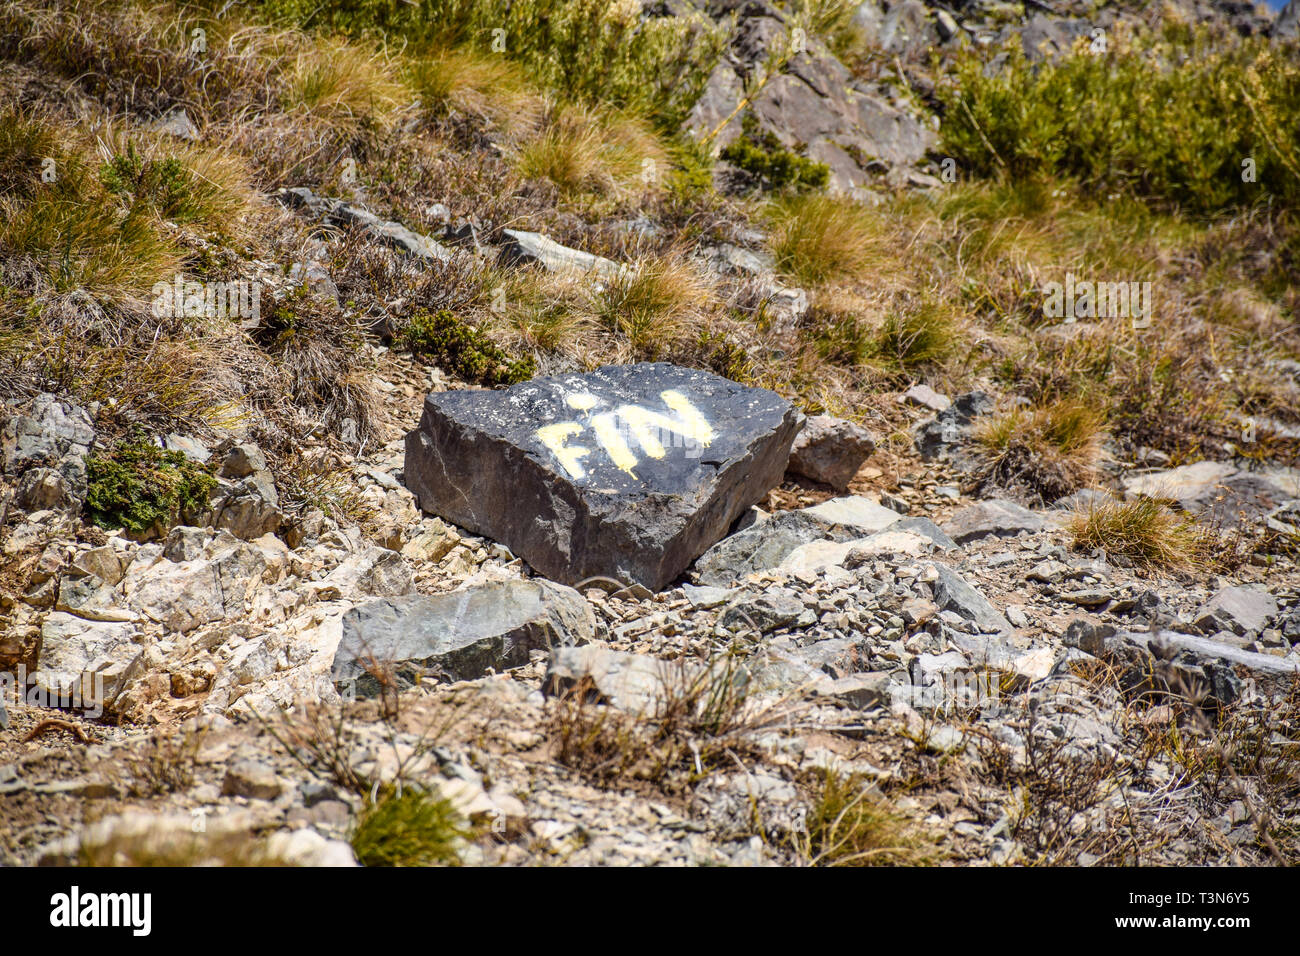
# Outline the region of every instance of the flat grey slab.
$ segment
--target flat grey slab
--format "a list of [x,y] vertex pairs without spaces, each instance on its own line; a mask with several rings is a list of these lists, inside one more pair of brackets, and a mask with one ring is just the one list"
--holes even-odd
[[379,692],[378,674],[389,673],[403,687],[421,676],[466,680],[528,663],[531,650],[542,650],[589,641],[595,632],[595,617],[585,599],[574,590],[546,581],[519,580],[495,583],[437,595],[406,595],[367,602],[348,611],[343,620],[343,634],[333,660],[332,678],[337,685],[354,689],[361,697]]

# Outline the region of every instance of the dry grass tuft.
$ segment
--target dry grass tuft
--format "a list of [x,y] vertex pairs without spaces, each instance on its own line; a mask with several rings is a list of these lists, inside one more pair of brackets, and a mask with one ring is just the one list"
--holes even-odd
[[564,197],[627,195],[651,191],[668,169],[666,154],[656,135],[645,121],[626,114],[580,106],[551,104],[546,111],[537,133],[520,147],[516,164],[519,174],[526,179],[547,179],[556,185]]
[[1016,409],[980,423],[974,434],[985,458],[979,472],[981,484],[1025,492],[1048,504],[1094,482],[1104,437],[1104,414],[1092,405],[1074,399],[1064,399],[1033,409]]
[[355,130],[369,123],[387,121],[398,108],[410,104],[414,99],[413,93],[405,84],[394,78],[398,69],[378,53],[370,52],[342,40],[333,39],[322,43],[306,45],[299,49],[287,77],[287,87],[283,96],[283,106],[288,111],[302,110],[306,113],[327,118],[334,125]]
[[884,255],[884,223],[872,210],[858,202],[845,198],[810,193],[782,197],[773,201],[769,210],[773,226],[772,246],[778,267],[805,285],[814,286],[831,280],[859,278]]
[[912,822],[891,807],[885,797],[871,794],[871,784],[859,777],[842,775],[830,770],[821,770],[811,783],[812,798],[803,829],[795,834],[795,850],[808,865],[830,867],[923,865],[934,862],[931,843]]
[[711,770],[753,750],[751,736],[784,721],[790,709],[786,701],[761,701],[750,697],[745,676],[733,656],[724,655],[707,662],[684,660],[664,663],[658,694],[644,714],[626,713],[602,702],[591,679],[586,677],[552,702],[548,726],[558,761],[604,786],[625,786],[635,781],[645,781],[667,792],[677,790]]
[[617,336],[629,355],[637,359],[656,359],[669,354],[699,323],[714,296],[713,289],[690,262],[675,253],[645,258],[633,264],[616,277],[607,281],[607,287],[594,296],[593,310],[599,324]]
[[1176,514],[1158,500],[1143,497],[1130,501],[1094,501],[1073,516],[1068,525],[1076,547],[1088,549],[1102,548],[1111,556],[1120,556],[1149,567],[1174,570],[1194,570],[1207,562],[1208,533],[1188,519]]

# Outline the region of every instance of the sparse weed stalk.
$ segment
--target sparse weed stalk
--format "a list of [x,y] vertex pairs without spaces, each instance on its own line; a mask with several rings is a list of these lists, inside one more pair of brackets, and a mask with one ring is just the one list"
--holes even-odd
[[[984,778],[1011,796],[1006,810],[1011,834],[1031,855],[1030,862],[1051,865],[1073,865],[1084,851],[1110,863],[1136,863],[1144,852],[1140,818],[1131,812],[1118,756],[1082,747],[1070,739],[1044,733],[1032,710],[1028,712],[1025,728],[1023,753],[977,727],[974,736]],[[1156,849],[1152,841],[1146,850]]]
[[154,732],[140,745],[129,750],[123,759],[128,774],[127,789],[133,796],[150,797],[183,791],[194,785],[197,760],[206,735],[203,730],[186,729],[179,732]]
[[318,509],[326,517],[342,523],[361,525],[374,515],[375,509],[364,497],[351,473],[344,469],[333,467],[319,457],[295,453],[288,457],[276,460],[275,478],[283,512],[290,517],[300,517]]
[[606,786],[627,785],[639,779],[671,793],[731,759],[752,752],[751,735],[785,724],[792,711],[791,701],[754,699],[749,693],[747,676],[734,656],[728,653],[705,663],[686,659],[665,663],[660,676],[660,689],[644,714],[624,713],[603,702],[590,679],[585,677],[552,702],[548,727],[559,761]]
[[[434,706],[440,711],[419,724],[417,733],[408,732],[402,697],[393,693],[378,700],[283,708],[271,714],[257,713],[256,718],[263,732],[280,744],[295,762],[316,779],[338,785],[350,793],[374,803],[379,797],[412,787],[422,788],[437,771],[437,761],[432,751],[463,716],[464,701],[439,699]],[[369,768],[361,765],[368,746],[382,745]],[[366,732],[366,725],[378,720],[378,735]]]

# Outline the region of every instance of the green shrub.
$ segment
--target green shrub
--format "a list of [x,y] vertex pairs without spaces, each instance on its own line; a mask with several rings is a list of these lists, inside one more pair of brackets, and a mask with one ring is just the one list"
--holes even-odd
[[185,147],[141,153],[133,141],[125,140],[102,167],[100,177],[104,186],[110,193],[134,207],[146,207],[163,219],[182,224],[203,224],[220,231],[232,228],[247,211],[244,202],[244,171],[238,161],[223,155]]
[[[1093,189],[1146,197],[1197,212],[1208,212],[1275,199],[1294,207],[1300,199],[1300,147],[1294,133],[1300,126],[1300,67],[1291,54],[1261,38],[1234,41],[1199,31],[1181,44],[1150,37],[1132,41],[1116,35],[1105,55],[1092,55],[1083,43],[1066,56],[1038,64],[1029,63],[1017,42],[1007,47],[1001,68],[985,72],[985,58],[973,51],[960,60],[951,83],[939,91],[945,109],[943,147],[967,174],[1012,178],[1072,177]],[[1254,159],[1255,182],[1243,181],[1243,160]]]
[[458,846],[471,834],[449,801],[415,790],[406,790],[399,794],[382,796],[376,805],[364,812],[351,838],[351,845],[361,865],[371,867],[416,867],[460,864]]
[[825,164],[814,161],[801,154],[803,149],[786,149],[771,130],[760,130],[753,114],[747,112],[742,119],[742,134],[720,152],[720,157],[744,172],[762,189],[772,191],[788,188],[799,190],[824,188],[829,180],[829,167]]
[[119,444],[110,451],[87,459],[89,490],[85,505],[87,515],[97,525],[110,529],[123,528],[132,534],[140,535],[174,526],[187,515],[204,509],[217,482],[210,470],[189,460],[179,452],[160,449],[144,436]]
[[434,360],[467,381],[488,386],[510,385],[530,379],[536,372],[536,361],[531,356],[513,359],[480,330],[461,321],[448,310],[441,310],[435,313],[417,312],[401,334],[403,343],[416,355]]

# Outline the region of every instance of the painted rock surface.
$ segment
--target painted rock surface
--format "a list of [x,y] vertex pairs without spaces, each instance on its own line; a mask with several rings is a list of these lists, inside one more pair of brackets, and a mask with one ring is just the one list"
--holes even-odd
[[503,543],[548,578],[570,585],[599,577],[661,589],[725,534],[737,517],[779,483],[803,415],[774,392],[743,386],[706,372],[660,363],[602,367],[593,373],[536,379],[501,391],[462,390],[427,395],[420,424],[406,439],[405,481],[424,510]]

